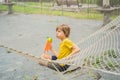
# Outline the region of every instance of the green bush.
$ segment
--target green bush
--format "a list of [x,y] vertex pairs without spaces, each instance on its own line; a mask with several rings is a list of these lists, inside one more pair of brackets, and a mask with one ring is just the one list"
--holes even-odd
[[88,4],[88,3],[92,4],[96,4],[96,1],[98,0],[77,0],[81,3]]
[[120,0],[110,0],[111,7],[112,6],[120,6]]
[[97,0],[97,4],[98,6],[102,6],[103,0]]
[[[50,2],[54,0],[16,0],[16,1],[20,1],[20,2],[41,2],[42,1],[42,2]],[[15,0],[14,0],[15,1]]]

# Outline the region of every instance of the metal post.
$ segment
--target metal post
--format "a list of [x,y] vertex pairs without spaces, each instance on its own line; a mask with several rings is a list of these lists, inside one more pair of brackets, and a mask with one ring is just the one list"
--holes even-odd
[[13,5],[11,4],[11,0],[8,0],[8,14],[12,14],[13,13],[12,8]]
[[7,5],[8,7],[8,14],[12,14],[13,12],[12,8],[14,4],[11,0],[5,0],[5,3],[4,1],[3,5]]
[[[112,11],[108,11],[106,10],[102,13],[104,14],[103,26],[110,22],[111,21],[110,18],[110,12]],[[110,8],[110,4],[109,0],[103,0],[103,9],[111,9]]]

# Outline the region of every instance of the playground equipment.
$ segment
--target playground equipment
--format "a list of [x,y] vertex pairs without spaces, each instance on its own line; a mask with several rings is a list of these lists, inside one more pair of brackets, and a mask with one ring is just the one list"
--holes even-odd
[[108,0],[103,0],[103,7],[101,8],[97,8],[97,10],[103,13],[104,17],[103,21],[103,25],[101,26],[103,26],[110,22],[111,21],[110,16],[111,12],[115,10],[116,8],[111,7],[110,5],[110,1]]
[[1,4],[9,6],[8,7],[8,14],[12,14],[13,12],[13,8],[12,8],[15,3],[10,0],[6,0]]

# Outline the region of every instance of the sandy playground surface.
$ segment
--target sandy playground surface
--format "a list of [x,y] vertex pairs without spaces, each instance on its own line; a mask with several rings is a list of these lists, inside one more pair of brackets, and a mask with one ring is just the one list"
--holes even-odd
[[[14,48],[20,50],[24,52],[27,52],[36,56],[40,56],[43,52],[46,40],[46,37],[49,36],[53,38],[53,47],[57,50],[60,41],[56,38],[55,29],[57,25],[65,23],[65,24],[69,24],[71,27],[71,33],[70,38],[76,43],[80,41],[82,39],[88,36],[98,30],[102,24],[102,21],[90,20],[83,20],[65,17],[59,16],[38,15],[32,14],[25,14],[15,13],[11,15],[7,15],[7,13],[6,12],[2,12],[1,14],[0,12],[0,44]],[[6,49],[0,47],[0,79],[3,80],[29,80],[35,78],[33,77],[38,77],[39,80],[60,80],[57,78],[60,78],[60,75],[49,69],[41,66],[36,63],[21,56],[13,53],[8,54],[6,51]],[[88,77],[85,75],[78,80],[90,80],[90,77]],[[91,80],[93,80],[92,77]]]

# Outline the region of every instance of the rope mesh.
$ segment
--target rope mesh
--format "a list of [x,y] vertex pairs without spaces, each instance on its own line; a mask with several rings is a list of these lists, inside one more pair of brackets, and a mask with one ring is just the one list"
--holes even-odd
[[97,70],[103,71],[107,73],[111,73],[116,75],[120,75],[120,58],[119,60],[120,56],[120,41],[119,43],[120,39],[120,16],[108,24],[98,31],[96,31],[96,32],[85,39],[80,41],[80,42],[77,43],[79,46],[81,50],[80,53],[76,54],[75,55],[64,58],[65,59],[55,61],[55,62],[68,64],[69,65],[73,65],[82,67],[89,68]]

